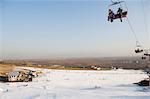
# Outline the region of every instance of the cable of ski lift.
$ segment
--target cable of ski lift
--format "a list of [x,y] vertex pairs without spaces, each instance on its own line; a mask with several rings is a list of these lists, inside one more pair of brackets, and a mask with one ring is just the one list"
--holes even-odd
[[[127,17],[127,21],[129,26],[132,33],[135,38],[136,42],[136,47],[135,51],[136,53],[140,53],[143,52],[142,46],[141,45],[138,39],[133,27],[127,15],[126,19]],[[128,8],[126,2],[124,2],[125,4],[125,6],[128,12]],[[121,3],[120,6],[122,6]],[[119,1],[121,0],[117,0]]]
[[[142,59],[146,59],[147,55],[148,56],[150,61],[150,49],[148,50],[144,50],[141,45],[138,39],[133,27],[128,17],[125,15],[125,16],[127,19],[128,24],[130,28],[131,32],[135,38],[136,42],[136,46],[135,53],[142,53],[140,52],[144,53],[142,57]],[[124,1],[120,1],[120,0],[115,1],[111,0],[112,4],[109,5],[109,7],[111,7],[111,6],[119,4],[121,9],[123,8],[122,4],[120,3],[124,2],[124,4],[126,8],[127,11],[125,12],[128,12],[128,8],[126,2]],[[148,34],[148,27],[147,29],[146,19],[144,18],[145,30]],[[112,23],[114,19],[118,19],[116,18],[111,18],[109,15],[108,20],[109,22],[109,19]],[[144,15],[143,13],[144,16],[145,18],[146,16],[144,9],[144,3],[143,5],[143,11]],[[121,19],[122,17],[121,18],[119,17],[121,20],[121,23],[122,21],[122,19]],[[112,12],[112,10],[110,9],[109,10]]]
[[142,19],[144,19],[145,31],[148,35],[149,34],[148,27],[146,20],[147,20],[145,9],[144,5],[144,1],[142,0],[141,1],[141,2],[143,13],[144,18]]
[[144,51],[143,50],[142,47],[140,43],[134,30],[128,17],[127,16],[127,21],[129,26],[132,33],[135,38],[136,42],[136,47],[135,51],[136,53],[140,53]]
[[116,5],[121,3],[125,1],[117,1],[119,0],[115,1],[111,0],[112,4],[108,5],[111,6]]
[[[140,45],[139,41],[134,30],[128,17],[126,16],[128,23],[132,33],[134,36],[136,40],[136,45],[138,43]],[[110,5],[109,6],[109,7],[114,5],[119,4],[122,9],[123,7],[121,3],[124,2],[127,12],[128,12],[128,10],[127,5],[125,1],[121,1],[119,0],[115,1],[111,0],[112,4]]]
[[[144,18],[143,21],[144,19],[145,31],[148,35],[149,34],[147,22],[146,21],[147,19],[145,11],[144,1],[142,0],[141,0],[142,10]],[[144,50],[144,54],[143,54],[146,60],[146,57],[149,57],[149,62],[150,60],[150,49],[146,49],[148,50]]]

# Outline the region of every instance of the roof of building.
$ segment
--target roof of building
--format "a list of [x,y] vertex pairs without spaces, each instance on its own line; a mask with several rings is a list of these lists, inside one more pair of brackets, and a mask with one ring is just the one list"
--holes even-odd
[[7,75],[10,76],[17,76],[21,73],[18,71],[14,71],[12,72],[11,72]]

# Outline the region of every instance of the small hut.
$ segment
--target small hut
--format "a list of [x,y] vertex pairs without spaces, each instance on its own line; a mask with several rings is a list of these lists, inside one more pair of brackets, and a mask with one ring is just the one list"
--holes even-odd
[[14,72],[10,72],[8,75],[8,80],[9,82],[13,82],[26,81],[27,82],[28,81],[32,81],[32,79],[31,75],[27,74],[23,73],[25,72],[17,71],[12,71]]

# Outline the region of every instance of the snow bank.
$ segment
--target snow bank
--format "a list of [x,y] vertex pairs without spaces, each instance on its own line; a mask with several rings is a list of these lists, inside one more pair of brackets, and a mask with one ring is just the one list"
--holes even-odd
[[[147,78],[147,75],[142,72],[143,71],[137,70],[118,70],[100,71],[70,70],[57,70],[39,69],[28,68],[28,69],[37,70],[41,70],[44,74],[40,76],[39,77],[34,79],[33,82],[26,82],[6,83],[0,83],[0,99],[101,99],[99,98],[108,99],[148,99],[150,96],[150,89],[147,88],[149,87],[140,87],[133,84],[134,83],[139,81],[142,79]],[[8,91],[3,92],[4,89]]]

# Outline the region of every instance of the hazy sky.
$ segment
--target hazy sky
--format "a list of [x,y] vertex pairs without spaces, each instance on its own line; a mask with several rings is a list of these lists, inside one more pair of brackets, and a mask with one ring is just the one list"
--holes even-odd
[[[95,57],[118,56],[128,56],[137,55],[134,53],[135,43],[135,39],[129,27],[127,20],[123,18],[123,22],[121,24],[120,20],[115,20],[113,23],[107,22],[108,6],[111,0],[0,0],[0,45],[1,54],[2,58],[12,59],[28,58],[41,58],[64,57]],[[150,12],[150,0],[126,0],[127,7],[129,12],[128,16],[138,38],[144,47],[148,48],[150,41],[148,33],[146,31],[144,21],[146,21],[148,31],[150,34]],[[120,5],[111,8],[116,10]],[[144,9],[145,13],[143,13],[143,9],[142,4],[144,5]],[[126,5],[122,5],[124,9]]]

